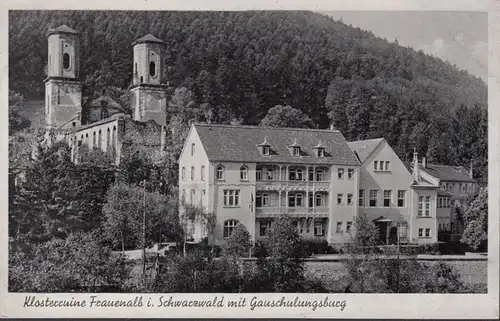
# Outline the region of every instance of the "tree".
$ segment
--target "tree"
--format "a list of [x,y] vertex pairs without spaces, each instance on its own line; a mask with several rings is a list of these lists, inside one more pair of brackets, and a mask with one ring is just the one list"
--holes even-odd
[[488,237],[488,194],[487,187],[482,187],[475,196],[463,203],[459,209],[462,214],[461,219],[464,225],[464,231],[462,235],[461,241],[474,249],[475,251],[481,248],[486,248]]
[[9,90],[9,99],[8,103],[9,103],[8,107],[9,113],[9,135],[12,135],[17,132],[29,127],[31,122],[25,115],[22,111],[22,104],[26,101],[22,95],[11,90]]
[[251,247],[250,234],[247,230],[244,225],[238,224],[230,235],[227,240],[227,244],[223,247],[222,254],[226,256],[241,257],[239,258],[248,256]]
[[54,239],[38,245],[16,245],[9,254],[9,291],[18,292],[116,292],[127,291],[126,285],[130,275],[131,267],[127,260],[121,255],[113,254],[110,248],[105,246],[97,233],[83,233],[79,232],[70,235],[65,239]]
[[[17,237],[35,241],[39,238],[64,237],[74,231],[80,230],[87,231],[99,226],[102,218],[102,207],[104,203],[104,196],[107,190],[114,180],[114,171],[110,164],[99,165],[95,163],[74,164],[71,160],[71,149],[65,141],[59,141],[50,146],[40,143],[23,169],[24,179],[21,185],[16,189],[11,191],[11,205],[9,209],[11,233]],[[39,224],[33,225],[34,221]]]
[[274,127],[284,127],[307,128],[315,128],[313,121],[305,114],[300,110],[287,106],[277,105],[269,110],[266,116],[261,120],[261,126]]
[[286,217],[279,217],[273,221],[269,233],[265,242],[265,246],[269,256],[258,260],[259,277],[260,279],[259,286],[264,293],[266,288],[273,292],[289,292],[300,291],[302,285],[305,280],[304,271],[304,267],[301,255],[302,253],[301,248],[300,237],[290,218]]
[[116,183],[109,191],[106,197],[106,203],[103,208],[104,218],[104,232],[115,248],[119,248],[122,250],[140,248],[143,244],[143,215],[146,215],[146,245],[151,245],[155,242],[160,242],[165,239],[177,239],[179,235],[179,224],[175,201],[161,194],[146,192],[142,187],[131,186],[124,183]]

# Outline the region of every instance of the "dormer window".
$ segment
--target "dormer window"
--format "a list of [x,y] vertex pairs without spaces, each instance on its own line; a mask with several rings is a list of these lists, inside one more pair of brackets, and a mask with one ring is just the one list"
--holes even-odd
[[267,141],[267,137],[265,137],[263,142],[262,143],[258,145],[262,155],[265,156],[270,156],[271,152],[270,148],[270,144]]
[[318,158],[326,157],[325,156],[325,146],[322,145],[321,140],[320,140],[317,145],[312,148],[315,150],[316,150],[316,154]]
[[298,145],[296,138],[294,142],[294,143],[289,146],[289,148],[291,148],[292,155],[295,157],[300,157],[301,155],[301,148],[299,144]]

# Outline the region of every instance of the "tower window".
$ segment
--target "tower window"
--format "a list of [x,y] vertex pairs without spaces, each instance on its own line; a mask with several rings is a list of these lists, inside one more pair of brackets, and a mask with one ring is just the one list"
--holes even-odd
[[149,67],[149,72],[152,77],[155,77],[156,75],[156,65],[154,61],[151,61]]
[[68,53],[64,53],[63,56],[63,68],[67,70],[70,68],[70,57]]

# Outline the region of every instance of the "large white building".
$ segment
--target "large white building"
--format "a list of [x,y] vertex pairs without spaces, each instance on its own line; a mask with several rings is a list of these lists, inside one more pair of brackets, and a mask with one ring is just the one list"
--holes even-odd
[[[189,206],[201,207],[205,213],[213,213],[217,219],[216,240],[222,243],[238,223],[245,225],[254,240],[264,238],[274,218],[285,214],[294,218],[300,236],[323,238],[332,244],[350,243],[354,234],[354,219],[362,212],[380,228],[380,242],[423,244],[436,243],[438,239],[439,219],[444,216],[451,217],[451,201],[448,194],[440,188],[440,183],[430,178],[415,153],[412,167],[408,169],[384,139],[367,140],[347,143],[340,131],[328,130],[197,124],[191,127],[179,160],[179,188],[181,195],[181,213]],[[203,221],[192,220],[190,233],[196,241],[208,235]]]

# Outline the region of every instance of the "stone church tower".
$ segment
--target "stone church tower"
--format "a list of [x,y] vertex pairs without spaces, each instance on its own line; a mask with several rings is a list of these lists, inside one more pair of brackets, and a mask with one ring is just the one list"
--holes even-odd
[[47,34],[48,40],[48,56],[47,77],[45,80],[46,93],[45,102],[45,118],[48,131],[63,131],[80,125],[81,121],[80,117],[82,109],[81,102],[81,83],[79,79],[79,71],[80,65],[78,32],[65,25],[63,25],[55,29],[50,29]]
[[133,42],[133,80],[131,88],[132,98],[131,105],[133,112],[133,119],[137,121],[143,121],[154,120],[160,125],[165,126],[166,118],[167,104],[166,85],[162,83],[165,72],[165,48],[166,44],[161,40],[149,34],[140,38]]

